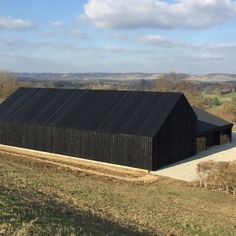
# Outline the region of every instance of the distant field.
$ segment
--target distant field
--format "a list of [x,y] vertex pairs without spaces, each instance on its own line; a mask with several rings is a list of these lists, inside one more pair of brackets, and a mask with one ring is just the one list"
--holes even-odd
[[[233,122],[235,121],[235,99],[232,100],[232,98],[236,98],[236,92],[229,92],[231,93],[221,94],[216,94],[218,93],[212,94],[206,93],[202,93],[203,98],[205,99],[212,98],[210,99],[218,98],[219,104],[212,105],[212,107],[208,108],[208,110],[207,111],[223,119]],[[225,104],[227,104],[226,108],[225,105]],[[236,131],[235,128],[234,131]],[[213,103],[213,100],[212,101]]]
[[234,97],[236,97],[236,92],[230,92],[232,93],[222,94],[213,94],[203,93],[203,97],[206,98],[212,98],[217,97],[220,101],[221,102],[228,101],[232,101],[230,100]]
[[186,77],[186,80],[189,81],[197,81],[210,83],[228,82],[232,82],[236,80],[236,78],[235,74],[208,74],[204,75],[190,75]]
[[48,163],[9,154],[0,154],[0,235],[117,235],[235,235],[236,229],[236,197],[220,192],[215,192],[201,188],[194,187],[189,184],[160,177],[153,183],[133,183],[84,173],[79,171],[75,171]]

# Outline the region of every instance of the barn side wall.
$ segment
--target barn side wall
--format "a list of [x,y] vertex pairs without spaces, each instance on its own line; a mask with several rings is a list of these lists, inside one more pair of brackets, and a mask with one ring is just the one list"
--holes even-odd
[[0,122],[0,143],[7,145],[26,148],[43,151],[66,155],[104,162],[151,170],[152,168],[152,139],[150,138],[126,135],[112,134],[84,131],[74,129],[38,126],[4,122]]
[[183,95],[179,101],[154,139],[153,146],[153,170],[155,170],[162,167],[191,156],[196,153],[196,145],[197,123],[197,118],[186,98]]

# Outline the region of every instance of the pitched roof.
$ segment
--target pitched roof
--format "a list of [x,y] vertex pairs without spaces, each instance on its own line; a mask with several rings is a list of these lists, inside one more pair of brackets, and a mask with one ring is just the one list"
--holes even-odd
[[155,136],[158,131],[161,127],[175,105],[183,95],[179,93],[144,92],[138,91],[119,91],[97,90],[58,89],[32,88],[20,88],[2,103],[0,107],[0,121],[24,123],[35,125],[40,125],[54,127],[65,127],[76,128],[84,130],[91,130],[97,132],[116,133],[141,136],[151,137]]
[[198,108],[194,107],[193,108],[193,109],[196,114],[198,118],[198,126],[197,133],[200,134],[212,130],[216,130],[225,127],[232,127],[233,125],[232,123],[222,119],[209,113],[202,110]]

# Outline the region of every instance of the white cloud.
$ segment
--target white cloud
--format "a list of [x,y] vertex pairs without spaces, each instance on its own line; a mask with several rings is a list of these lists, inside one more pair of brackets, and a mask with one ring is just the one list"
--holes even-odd
[[205,45],[206,48],[216,50],[225,50],[229,49],[230,50],[236,49],[236,43],[211,43],[213,44],[209,44]]
[[155,44],[172,44],[174,43],[169,40],[159,35],[146,35],[144,36],[143,36],[140,38],[141,42]]
[[162,0],[121,0],[117,1],[111,0],[89,0],[84,7],[85,14],[90,21],[97,27],[104,28],[149,28],[149,27],[166,29],[183,28],[201,28],[216,25],[232,18],[236,18],[236,0],[179,0],[172,3]]
[[200,60],[201,59],[205,59],[214,60],[222,59],[222,56],[212,53],[202,53],[198,56]]
[[148,35],[144,35],[140,37],[140,42],[147,44],[154,45],[158,45],[171,47],[190,48],[198,50],[207,50],[222,51],[231,50],[231,52],[236,49],[236,43],[213,43],[215,42],[209,43],[195,43],[184,41],[166,38],[160,35],[156,34],[152,34]]
[[58,28],[63,27],[65,25],[64,22],[60,21],[54,21],[53,23],[52,21],[52,26]]
[[0,16],[0,29],[24,29],[33,28],[35,25],[32,21],[28,20],[19,19],[15,19],[10,17]]

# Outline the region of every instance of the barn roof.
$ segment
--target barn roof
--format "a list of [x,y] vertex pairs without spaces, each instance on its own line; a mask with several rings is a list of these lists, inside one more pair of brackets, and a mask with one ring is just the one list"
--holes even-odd
[[136,91],[119,91],[97,90],[60,89],[31,88],[20,88],[3,102],[0,107],[0,121],[23,123],[54,127],[61,127],[76,128],[84,130],[89,130],[97,132],[115,133],[141,136],[154,137],[162,126],[168,116],[183,94],[179,93],[146,92]]
[[218,130],[222,128],[228,127],[232,127],[233,125],[233,124],[229,122],[202,110],[198,108],[194,107],[193,108],[193,109],[196,114],[198,118],[198,127],[197,131],[198,135],[214,130]]

